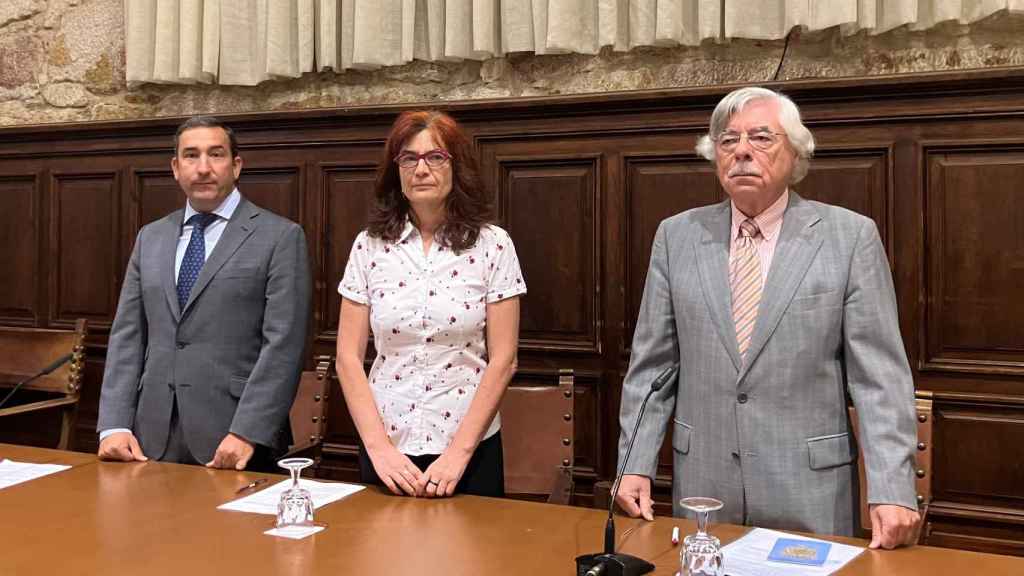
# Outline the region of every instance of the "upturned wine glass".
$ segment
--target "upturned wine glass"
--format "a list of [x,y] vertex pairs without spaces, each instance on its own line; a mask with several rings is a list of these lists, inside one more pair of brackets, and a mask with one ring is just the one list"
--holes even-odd
[[720,500],[704,497],[688,497],[680,500],[680,504],[683,508],[695,513],[697,524],[697,533],[686,536],[680,554],[681,576],[724,576],[723,556],[719,539],[709,534],[707,528],[710,513],[722,508],[723,504]]
[[299,478],[303,469],[313,464],[313,460],[308,458],[289,458],[278,461],[279,466],[290,471],[292,483],[290,487],[282,492],[278,507],[275,527],[280,528],[294,526],[313,526],[313,516],[314,508],[311,493],[299,485]]

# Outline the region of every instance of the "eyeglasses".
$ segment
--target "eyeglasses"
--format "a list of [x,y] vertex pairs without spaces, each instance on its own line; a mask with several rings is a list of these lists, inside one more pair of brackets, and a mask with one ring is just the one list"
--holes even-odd
[[438,168],[443,166],[451,160],[452,156],[446,151],[442,149],[434,149],[420,154],[409,151],[402,152],[395,157],[394,161],[400,168],[407,169],[415,168],[419,163],[422,158],[430,168]]
[[723,151],[729,153],[733,152],[737,147],[745,135],[750,146],[758,150],[766,151],[772,148],[780,141],[781,137],[785,137],[786,133],[778,133],[764,129],[756,129],[746,133],[742,133],[730,130],[721,132],[715,140],[719,148]]

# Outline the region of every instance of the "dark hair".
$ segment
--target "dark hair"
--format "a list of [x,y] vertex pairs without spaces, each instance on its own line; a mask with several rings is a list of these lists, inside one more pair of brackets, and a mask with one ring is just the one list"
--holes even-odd
[[189,118],[178,127],[173,140],[174,148],[174,156],[177,156],[179,140],[182,133],[188,130],[196,128],[221,128],[228,136],[230,152],[232,158],[238,156],[238,145],[236,137],[232,129],[215,117],[211,116],[197,115]]
[[438,111],[407,111],[398,116],[389,133],[383,156],[378,167],[375,185],[375,201],[369,213],[368,232],[370,236],[396,242],[401,234],[410,211],[409,202],[402,192],[399,168],[393,160],[409,140],[424,130],[429,130],[435,141],[451,155],[452,189],[445,200],[446,220],[436,233],[439,244],[458,252],[472,247],[477,241],[481,227],[489,222],[492,216],[492,209],[480,176],[477,158],[469,138],[450,115]]

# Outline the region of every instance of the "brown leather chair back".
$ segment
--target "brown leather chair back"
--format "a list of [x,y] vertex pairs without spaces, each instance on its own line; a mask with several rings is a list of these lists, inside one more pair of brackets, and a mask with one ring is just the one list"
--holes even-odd
[[[932,471],[933,408],[930,391],[917,391],[915,404],[917,423],[917,441],[915,460],[915,483],[918,507],[922,517],[922,528],[926,525],[927,509],[932,497],[931,481]],[[858,440],[858,466],[860,490],[861,494],[860,503],[861,527],[865,532],[870,533],[871,523],[867,500],[867,488],[865,467],[859,439],[859,423],[855,409],[851,406],[848,410],[853,431]],[[926,530],[922,529],[921,538],[926,537]]]
[[504,474],[506,495],[512,496],[543,495],[551,502],[568,503],[571,498],[574,432],[573,370],[564,369],[559,371],[558,385],[509,386],[501,403],[502,437],[505,469]]
[[320,357],[315,370],[302,372],[296,396],[289,414],[293,440],[287,456],[310,456],[319,463],[320,447],[325,436],[328,398],[332,379],[331,375],[332,362],[329,357]]
[[5,327],[0,327],[0,386],[11,387],[19,381],[31,376],[60,357],[69,353],[73,355],[72,360],[45,376],[41,377],[26,385],[21,389],[43,391],[61,394],[77,394],[81,381],[81,370],[84,359],[84,340],[87,330],[87,320],[81,319],[76,322],[75,331]]
[[75,423],[85,357],[84,339],[87,333],[87,321],[79,318],[74,331],[24,328],[0,327],[0,398],[7,396],[9,390],[64,355],[71,354],[71,360],[49,374],[38,378],[22,386],[21,389],[45,392],[55,397],[39,401],[6,406],[0,410],[0,417],[58,408],[62,410],[61,434],[57,449],[69,449]]

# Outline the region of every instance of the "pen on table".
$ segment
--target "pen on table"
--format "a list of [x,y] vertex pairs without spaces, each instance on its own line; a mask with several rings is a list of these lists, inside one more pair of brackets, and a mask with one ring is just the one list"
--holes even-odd
[[253,489],[267,482],[267,478],[261,478],[253,481],[245,485],[240,487],[236,492],[236,494],[248,490]]
[[672,544],[674,545],[678,545],[679,541],[679,528],[678,526],[674,526],[672,531],[671,540]]

